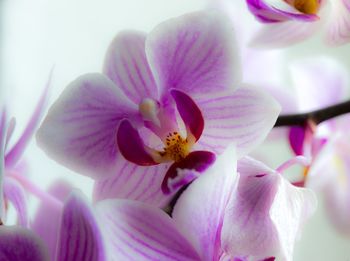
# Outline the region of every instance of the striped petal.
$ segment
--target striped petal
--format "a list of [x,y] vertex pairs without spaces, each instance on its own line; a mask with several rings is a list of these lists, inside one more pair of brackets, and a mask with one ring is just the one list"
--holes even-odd
[[211,168],[206,171],[189,186],[183,193],[176,203],[173,213],[173,218],[177,225],[185,234],[200,255],[202,260],[219,260],[218,255],[220,252],[220,236],[224,213],[229,197],[236,183],[236,163],[235,148],[231,145],[217,160]]
[[145,49],[145,39],[146,37],[144,33],[133,31],[126,31],[118,34],[110,46],[106,56],[104,68],[104,72],[124,93],[127,97],[135,103],[138,104],[145,98],[151,98],[158,99],[158,91],[151,71],[146,58]]
[[137,260],[141,261],[162,260],[166,261],[173,260],[183,261],[196,260],[200,260],[198,255],[189,242],[178,230],[175,223],[166,213],[161,210],[139,202],[123,200],[110,200],[101,202],[97,205],[97,209],[100,219],[103,224],[103,228],[107,238],[106,242],[108,242],[113,253],[113,255],[110,260]]
[[14,179],[8,176],[4,179],[4,197],[11,202],[16,210],[18,217],[19,225],[26,227],[28,226],[28,222],[27,203],[27,196],[24,189],[21,184]]
[[39,237],[29,230],[20,227],[14,226],[7,227],[2,225],[0,228],[0,260],[5,261],[48,261],[49,259],[48,253],[43,241]]
[[262,142],[273,126],[280,111],[280,107],[274,99],[264,92],[251,87],[245,87],[233,92],[219,93],[215,95],[205,96],[199,97],[195,99],[204,116],[205,124],[203,133],[199,141],[197,142],[199,149],[220,153],[231,143],[235,143],[237,147],[237,153],[239,158],[245,155]]
[[161,185],[168,168],[170,164],[161,164],[154,166],[140,166],[126,161],[122,158],[118,158],[116,165],[118,168],[116,174],[110,177],[96,181],[94,188],[94,197],[95,201],[99,201],[110,198],[122,198],[131,199],[148,203],[149,204],[157,206],[164,206],[171,198],[172,194],[165,196],[161,190]]
[[59,163],[80,173],[95,178],[102,178],[112,174],[116,173],[116,161],[119,156],[117,145],[116,136],[119,123],[122,119],[127,118],[136,123],[139,118],[137,106],[129,101],[114,84],[112,81],[100,74],[89,74],[81,77],[70,84],[50,109],[45,119],[37,133],[37,140],[40,147],[51,157]]
[[270,169],[263,164],[250,158],[244,158],[238,162],[238,171],[240,176],[237,188],[233,193],[227,207],[225,214],[222,235],[223,247],[229,253],[244,256],[250,255],[260,259],[274,256],[283,260],[293,260],[293,250],[296,239],[301,227],[314,211],[316,207],[316,199],[314,194],[311,190],[298,188],[293,186],[278,173]]
[[213,93],[224,90],[234,88],[235,84],[240,81],[241,77],[238,64],[239,60],[235,46],[235,42],[233,38],[231,21],[222,15],[222,13],[212,12],[197,12],[169,20],[156,27],[148,36],[146,40],[146,53],[157,82],[164,95],[171,88],[175,88],[183,91],[191,96],[196,93]]
[[328,28],[326,41],[331,45],[336,46],[349,43],[350,41],[350,0],[339,0],[337,1],[331,1],[332,9],[329,26]]
[[65,261],[74,261],[78,260],[91,261],[100,261],[107,260],[106,257],[102,236],[92,210],[82,195],[74,192],[67,200],[64,206],[62,216],[57,248],[56,260]]
[[[28,144],[38,127],[41,120],[43,116],[44,112],[48,99],[48,95],[49,89],[51,82],[51,74],[38,102],[36,107],[28,123],[27,124],[25,129],[18,140],[8,152],[6,155],[5,162],[6,166],[9,168],[13,167],[21,158]],[[15,123],[10,124],[14,125]]]

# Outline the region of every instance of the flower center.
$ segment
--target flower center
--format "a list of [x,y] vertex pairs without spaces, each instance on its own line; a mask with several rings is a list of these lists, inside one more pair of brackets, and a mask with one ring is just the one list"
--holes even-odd
[[293,6],[299,11],[305,14],[315,14],[318,12],[320,4],[319,5],[319,0],[294,0],[292,3]]
[[173,161],[178,162],[184,159],[190,152],[191,145],[186,138],[184,140],[178,132],[172,132],[174,133],[169,133],[166,137],[165,146],[163,151],[159,152],[160,155],[163,160],[168,161]]

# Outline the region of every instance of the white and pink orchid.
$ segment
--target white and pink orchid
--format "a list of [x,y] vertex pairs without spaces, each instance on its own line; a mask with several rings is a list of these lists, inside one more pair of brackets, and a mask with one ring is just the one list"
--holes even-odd
[[246,0],[249,9],[258,21],[265,24],[252,41],[254,45],[268,47],[276,47],[287,46],[301,41],[311,36],[325,27],[327,32],[327,43],[334,45],[348,44],[350,40],[350,1],[348,0],[257,0]]
[[[52,107],[37,134],[38,143],[48,155],[62,164],[84,175],[88,175],[96,180],[95,199],[100,200],[107,198],[125,198],[138,200],[159,206],[164,205],[178,188],[191,181],[213,163],[216,154],[222,152],[231,141],[236,144],[239,157],[246,155],[264,139],[276,120],[280,108],[272,98],[260,90],[240,84],[239,56],[234,43],[231,23],[222,14],[208,11],[189,14],[162,23],[147,35],[141,32],[127,31],[119,34],[112,43],[107,53],[103,74],[88,74],[80,77],[70,84]],[[179,175],[182,169],[192,169],[196,171],[189,176]]]

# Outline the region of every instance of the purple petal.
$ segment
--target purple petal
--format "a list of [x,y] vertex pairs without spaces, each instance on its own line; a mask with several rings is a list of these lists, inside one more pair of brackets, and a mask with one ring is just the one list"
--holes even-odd
[[12,203],[15,208],[18,215],[18,220],[20,225],[24,227],[28,227],[28,222],[27,203],[27,196],[21,184],[14,179],[8,176],[4,179],[4,197]]
[[321,20],[308,23],[297,21],[291,21],[275,24],[265,25],[258,30],[250,41],[250,45],[253,47],[264,48],[277,48],[286,47],[300,42],[310,37],[321,28],[323,24]]
[[145,98],[151,98],[158,99],[158,91],[151,71],[146,58],[145,49],[145,34],[140,32],[132,31],[124,31],[126,32],[119,33],[110,46],[106,56],[106,59],[104,67],[104,73],[121,88],[127,97],[135,103],[138,104]]
[[173,89],[170,93],[174,99],[178,110],[182,119],[183,120],[187,130],[189,132],[194,136],[196,141],[199,139],[203,131],[204,127],[204,120],[202,114],[200,110],[194,101],[188,95],[183,92]]
[[171,218],[161,210],[135,201],[117,200],[102,201],[97,206],[99,216],[104,225],[103,228],[107,237],[107,241],[113,251],[113,260],[179,260],[200,260],[196,252],[186,238],[180,232]]
[[291,127],[289,131],[289,143],[291,147],[295,154],[296,155],[303,155],[303,151],[305,135],[306,130],[304,127],[294,126],[295,127]]
[[307,112],[329,106],[344,101],[349,97],[348,84],[350,83],[348,73],[337,61],[325,57],[317,59],[304,59],[291,65],[291,74],[293,83],[296,90],[299,110],[303,112]]
[[[31,225],[31,229],[37,233],[45,242],[48,247],[50,255],[50,260],[55,260],[55,256],[60,223],[63,206],[63,202],[61,207],[57,207],[57,205],[50,204],[50,202],[45,201],[41,201],[35,216]],[[72,185],[62,181],[60,181],[53,184],[50,188],[48,192],[53,196],[62,202],[70,193],[72,189]]]
[[117,130],[119,123],[122,119],[127,118],[135,122],[139,120],[138,107],[129,101],[114,84],[114,83],[102,75],[98,74],[89,74],[81,77],[70,84],[50,109],[46,117],[37,134],[37,141],[39,145],[48,155],[61,164],[82,174],[95,178],[102,178],[115,173],[116,167],[116,160],[121,156],[118,151],[116,138]]
[[103,239],[92,209],[87,203],[85,199],[79,194],[73,192],[66,202],[63,210],[56,254],[56,260],[65,261],[87,260],[98,261],[106,260],[104,245]]
[[[305,22],[309,22],[314,21],[319,19],[318,15],[310,14],[305,14],[301,13],[293,7],[290,7],[291,11],[286,11],[282,10],[270,5],[263,0],[246,0],[248,5],[249,9],[252,13],[260,22],[267,23],[271,23],[282,22],[290,20],[299,20]],[[286,3],[286,8],[289,5]]]
[[43,241],[39,237],[29,230],[20,227],[14,226],[9,227],[1,226],[0,229],[0,260],[7,261],[48,261],[49,257]]
[[0,220],[2,223],[1,219],[3,218],[3,200],[4,202],[3,195],[3,182],[5,167],[5,153],[7,126],[7,116],[6,111],[3,107],[0,111],[0,161]]
[[5,163],[8,168],[12,167],[19,161],[25,150],[30,140],[34,134],[38,127],[43,115],[48,99],[48,95],[49,89],[51,83],[52,71],[49,78],[49,79],[43,91],[32,116],[27,124],[25,129],[18,140],[6,155]]
[[181,161],[173,163],[167,171],[161,186],[162,187],[162,191],[166,194],[168,194],[173,191],[170,190],[168,184],[169,179],[173,179],[178,175],[178,171],[183,169],[194,170],[197,172],[203,172],[214,163],[216,157],[215,154],[207,151],[194,151],[189,154],[186,158]]
[[128,162],[134,163],[141,166],[147,166],[154,165],[158,164],[153,159],[150,153],[151,149],[146,146],[141,138],[139,133],[131,124],[129,120],[124,120],[120,123],[117,134],[117,139],[118,147],[121,153]]
[[241,78],[240,72],[238,64],[239,60],[233,38],[231,21],[222,15],[222,13],[212,12],[197,12],[169,20],[156,27],[149,35],[146,40],[146,53],[157,82],[165,95],[170,88],[175,88],[181,90],[190,95],[205,93],[213,93],[224,90],[235,88],[237,82],[240,82]]
[[350,0],[340,0],[338,1],[334,1],[330,4],[332,4],[332,10],[330,18],[330,22],[328,27],[327,36],[327,42],[331,45],[336,46],[349,43],[350,41]]
[[222,240],[224,249],[229,253],[242,256],[249,255],[260,257],[265,257],[274,256],[283,260],[292,260],[293,250],[295,241],[301,227],[307,218],[314,212],[316,205],[316,199],[314,194],[309,189],[300,189],[293,186],[278,173],[270,169],[261,163],[249,158],[245,158],[239,161],[238,167],[238,171],[240,175],[239,183],[231,198],[226,210],[222,232]]
[[248,153],[259,144],[261,143],[272,128],[280,111],[280,107],[273,98],[263,91],[250,87],[245,86],[233,92],[219,93],[215,95],[206,96],[196,100],[198,105],[202,112],[205,120],[205,124],[203,133],[198,143],[200,149],[220,153],[231,143],[236,143],[238,158]]
[[216,161],[213,166],[204,173],[191,184],[183,193],[176,203],[173,213],[173,218],[178,226],[185,234],[187,238],[191,240],[192,244],[200,255],[202,260],[219,260],[218,256],[220,248],[220,232],[222,225],[225,208],[231,192],[236,184],[236,157],[232,145]]
[[110,177],[96,181],[94,189],[94,197],[95,201],[111,198],[125,198],[144,202],[156,206],[162,207],[170,200],[172,195],[164,195],[161,190],[161,185],[166,172],[169,167],[169,164],[161,164],[153,166],[140,166],[127,162],[124,158],[119,158],[116,164],[117,167],[116,174]]

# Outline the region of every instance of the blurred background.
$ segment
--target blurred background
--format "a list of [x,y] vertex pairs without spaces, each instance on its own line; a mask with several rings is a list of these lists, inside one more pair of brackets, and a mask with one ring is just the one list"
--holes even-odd
[[[243,65],[244,80],[253,84],[273,85],[289,89],[291,85],[288,69],[291,63],[302,58],[324,56],[331,57],[343,64],[350,73],[350,45],[330,49],[322,43],[322,35],[318,34],[304,42],[287,48],[271,51],[255,50],[248,54],[243,47],[247,45],[248,41],[258,24],[247,10],[243,0],[214,1],[196,0],[178,0],[174,1],[154,0],[143,1],[102,0],[2,0],[0,2],[1,28],[0,101],[4,100],[9,108],[10,114],[18,119],[14,138],[20,134],[33,110],[48,79],[50,71],[54,68],[50,98],[50,104],[54,101],[68,84],[80,75],[90,72],[101,72],[103,62],[106,50],[114,36],[121,30],[132,29],[148,32],[159,23],[167,19],[189,12],[207,8],[222,8],[231,16],[236,33],[239,34],[239,52]],[[329,260],[350,261],[350,239],[342,236],[335,231],[326,218],[322,202],[320,199],[318,211],[306,225],[302,235],[296,246],[295,261],[318,260]],[[52,161],[38,148],[34,139],[26,152],[25,157],[30,164],[30,175],[38,186],[45,188],[57,179],[65,179],[82,189],[91,198],[92,180],[74,173]],[[276,167],[291,156],[288,144],[265,144],[260,150],[273,156],[272,167]],[[31,210],[36,209],[33,201]]]

